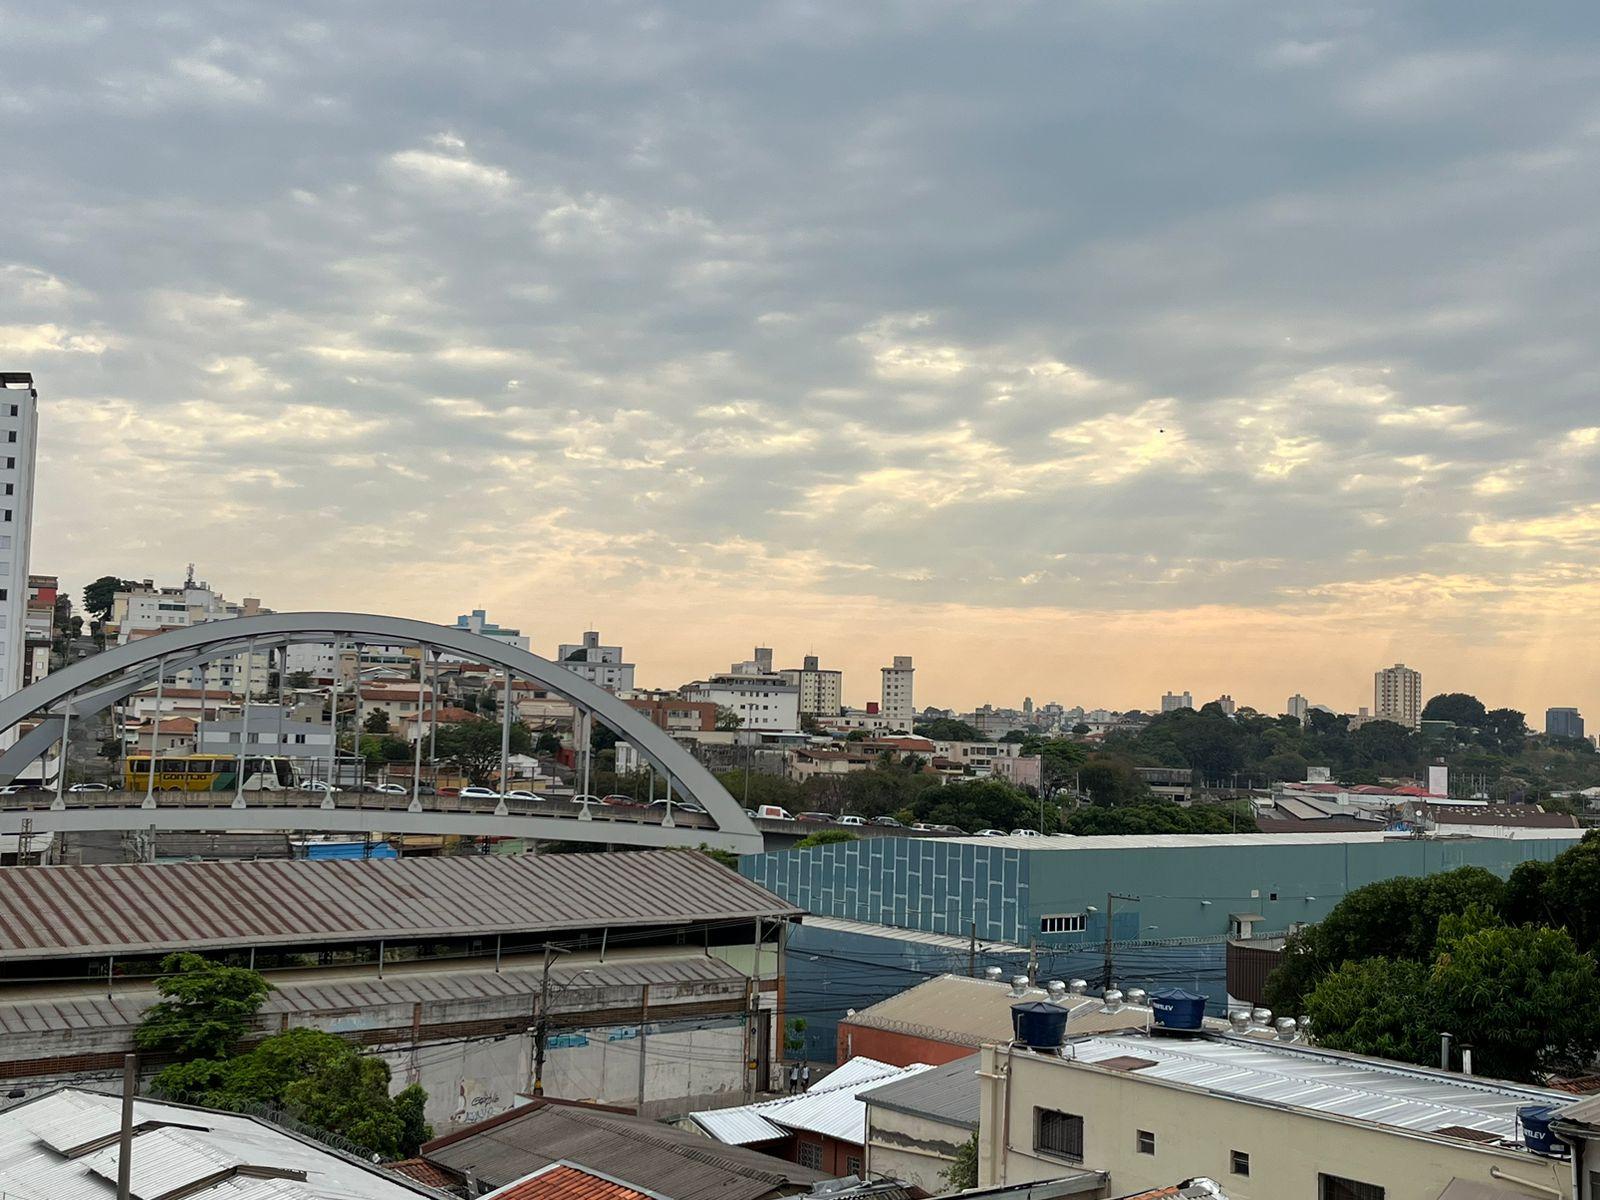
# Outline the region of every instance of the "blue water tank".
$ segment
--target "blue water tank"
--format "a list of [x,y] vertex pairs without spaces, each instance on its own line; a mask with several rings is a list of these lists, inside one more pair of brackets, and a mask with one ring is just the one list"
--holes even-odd
[[1560,1109],[1547,1105],[1529,1105],[1518,1107],[1518,1117],[1522,1126],[1524,1145],[1532,1152],[1552,1157],[1566,1158],[1570,1151],[1570,1147],[1551,1132],[1550,1123],[1559,1115]]
[[1149,1002],[1153,1012],[1155,1025],[1159,1029],[1186,1032],[1196,1032],[1202,1030],[1206,999],[1204,995],[1178,988],[1167,988],[1149,992]]
[[1033,1049],[1052,1050],[1059,1048],[1064,1040],[1069,1012],[1065,1006],[1043,1001],[1033,1001],[1012,1005],[1011,1010],[1015,1040]]

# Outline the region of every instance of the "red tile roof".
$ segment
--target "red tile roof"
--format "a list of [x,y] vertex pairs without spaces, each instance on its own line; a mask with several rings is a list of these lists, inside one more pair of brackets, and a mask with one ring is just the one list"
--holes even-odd
[[621,1181],[566,1162],[559,1162],[545,1167],[522,1179],[490,1193],[486,1200],[662,1200],[657,1194],[645,1191]]
[[459,1186],[458,1180],[450,1173],[421,1158],[414,1158],[397,1161],[387,1164],[386,1169],[419,1183],[441,1190],[448,1190]]

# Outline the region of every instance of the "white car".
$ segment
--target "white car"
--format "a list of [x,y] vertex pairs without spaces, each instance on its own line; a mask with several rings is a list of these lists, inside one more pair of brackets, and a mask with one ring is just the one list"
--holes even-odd
[[410,795],[409,788],[396,783],[382,783],[371,786],[373,794],[396,795]]
[[592,794],[578,794],[571,797],[571,802],[575,804],[590,805],[601,805],[602,801],[600,797]]
[[110,792],[114,789],[109,785],[102,783],[78,783],[69,786],[68,791],[74,793],[97,793]]
[[543,801],[549,798],[527,789],[512,789],[503,794],[505,799],[515,799],[529,801]]
[[501,798],[500,793],[490,788],[475,785],[462,788],[459,793],[459,797],[463,799],[476,799],[480,800],[493,799],[497,800]]
[[837,819],[836,823],[841,826],[859,827],[867,825],[865,819],[862,817],[854,815],[842,815]]
[[1038,830],[1023,828],[1010,830],[1010,836],[1017,837],[1032,838],[1036,838],[1044,836]]
[[301,784],[301,790],[316,793],[337,793],[343,790],[339,787],[322,780],[312,780]]
[[988,838],[1006,836],[1006,831],[994,828],[981,829],[973,836]]

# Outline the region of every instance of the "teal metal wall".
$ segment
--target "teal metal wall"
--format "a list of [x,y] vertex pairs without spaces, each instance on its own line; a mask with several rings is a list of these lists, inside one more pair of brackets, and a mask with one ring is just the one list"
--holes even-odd
[[[1107,891],[1132,894],[1140,900],[1114,904],[1114,941],[1225,937],[1231,913],[1260,914],[1258,933],[1321,919],[1349,890],[1389,877],[1426,875],[1474,864],[1504,876],[1523,860],[1549,860],[1574,842],[1578,831],[1565,838],[1471,839],[1379,839],[1369,835],[1306,837],[1218,835],[1199,844],[1159,845],[1142,838],[1102,839],[1070,849],[1026,848],[932,839],[884,838],[743,857],[740,872],[810,913],[963,937],[975,926],[978,939],[1069,948],[1103,943]],[[1074,934],[1043,934],[1039,927],[1042,916],[1083,912],[1086,929]]]

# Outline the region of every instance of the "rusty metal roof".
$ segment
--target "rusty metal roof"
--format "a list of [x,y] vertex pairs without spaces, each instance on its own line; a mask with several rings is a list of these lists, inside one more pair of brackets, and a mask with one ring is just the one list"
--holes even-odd
[[727,919],[795,916],[801,911],[695,850],[661,850],[624,853],[355,860],[220,862],[6,868],[0,871],[0,961],[86,955],[131,955],[237,946],[439,937],[600,927],[655,926]]

